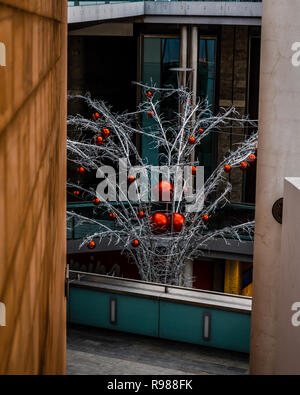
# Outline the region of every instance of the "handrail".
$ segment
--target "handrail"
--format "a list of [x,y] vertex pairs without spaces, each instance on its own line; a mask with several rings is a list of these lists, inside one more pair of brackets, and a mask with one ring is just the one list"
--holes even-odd
[[[106,1],[102,1],[94,0],[96,1],[88,0],[74,0],[72,1],[68,1],[68,5],[69,7],[74,6],[80,6],[99,5],[113,3],[129,2],[142,1],[140,0],[114,0],[110,1],[110,0]],[[223,2],[251,2],[249,3],[256,2],[262,2],[262,0],[221,0]],[[189,1],[208,2],[219,1],[220,3],[220,0],[183,0],[184,1]],[[146,0],[144,1],[165,2],[167,1],[165,0]],[[179,1],[177,0],[167,0],[168,1]]]
[[70,270],[70,286],[72,286],[94,289],[99,291],[131,295],[134,296],[146,297],[180,303],[204,306],[218,309],[236,311],[250,314],[252,306],[252,298],[247,296],[236,295],[211,291],[201,290],[193,288],[183,287],[157,283],[151,283],[140,280],[136,280],[117,277],[112,277],[104,275]]

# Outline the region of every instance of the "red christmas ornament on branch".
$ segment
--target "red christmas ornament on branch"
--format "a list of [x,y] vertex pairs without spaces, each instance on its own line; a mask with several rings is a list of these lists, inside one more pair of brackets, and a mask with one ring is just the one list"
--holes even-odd
[[103,144],[103,138],[101,136],[97,136],[95,139],[96,146],[97,144],[99,146]]
[[202,128],[200,128],[198,132],[200,133],[198,134],[203,134],[204,133],[204,129]]
[[145,217],[145,215],[144,211],[140,210],[137,214],[138,218],[140,218],[140,219]]
[[203,222],[208,222],[209,220],[209,216],[206,214],[205,213],[202,217]]
[[192,174],[195,175],[196,175],[196,171],[197,171],[196,167],[192,166]]
[[228,164],[224,166],[224,171],[227,173],[229,173],[231,170],[232,169],[230,165],[228,165]]
[[253,154],[251,154],[249,155],[247,160],[250,164],[255,162],[256,160],[256,156]]
[[80,174],[84,174],[85,172],[85,171],[84,167],[80,166],[82,167],[78,167],[76,171],[76,172]]
[[182,214],[178,213],[174,213],[168,217],[168,224],[170,229],[172,230],[172,225],[173,227],[173,231],[175,232],[179,232],[181,231],[184,224],[185,218]]
[[169,201],[172,199],[172,195],[174,190],[174,188],[171,182],[167,181],[161,181],[155,185],[153,190],[155,194],[159,193],[159,201]]
[[95,121],[99,119],[100,118],[100,114],[97,112],[96,111],[93,115],[93,118]]
[[168,224],[168,220],[167,216],[163,213],[157,212],[159,213],[154,213],[150,218],[150,222],[152,226],[154,233],[163,233],[167,230]]
[[98,205],[97,206],[100,204],[100,200],[98,198],[94,198],[93,201],[94,205]]
[[147,90],[145,94],[148,99],[149,97],[149,99],[153,97],[153,94],[151,90]]
[[116,220],[116,214],[112,213],[110,213],[109,217],[110,215],[110,219],[115,220]]
[[136,248],[136,246],[137,248],[140,244],[139,240],[135,239],[134,240],[133,239],[131,243],[132,245],[132,246]]
[[191,145],[195,144],[196,140],[195,137],[191,137],[188,139],[188,143]]
[[104,128],[101,130],[101,134],[103,138],[108,138],[110,135],[110,130],[108,128]]
[[155,115],[154,111],[152,110],[147,113],[148,118],[153,118]]
[[128,180],[128,183],[132,183],[137,179],[135,177],[131,175],[132,176],[129,176],[127,180]]
[[248,163],[244,161],[242,163],[241,161],[240,168],[242,170],[247,170],[248,166]]
[[78,190],[74,190],[73,193],[74,196],[79,196],[80,195],[80,191]]
[[94,241],[91,241],[87,243],[87,247],[90,249],[94,249],[96,245]]

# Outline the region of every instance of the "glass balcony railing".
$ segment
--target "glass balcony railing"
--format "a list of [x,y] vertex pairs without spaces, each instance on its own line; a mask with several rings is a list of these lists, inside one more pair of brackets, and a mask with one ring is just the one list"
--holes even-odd
[[[142,0],[114,0],[110,1],[110,0],[106,1],[102,1],[82,0],[74,0],[72,1],[68,1],[68,5],[71,6],[81,6],[86,5],[84,6],[93,5],[97,5],[113,3],[127,2],[144,1]],[[262,0],[145,0],[148,1],[156,1],[160,2],[175,1],[206,1],[210,2],[212,1],[233,2],[262,2]]]
[[[68,204],[68,210],[85,217],[93,219],[94,223],[86,222],[73,217],[67,220],[67,239],[72,240],[81,239],[85,237],[101,230],[101,223],[112,229],[117,229],[116,224],[112,221],[109,218],[104,205],[103,206],[103,210],[95,210],[95,207],[92,202],[87,201],[82,203],[70,202]],[[251,204],[237,203],[228,203],[227,205],[217,211],[214,216],[210,221],[209,228],[210,230],[223,228],[227,226],[232,226],[254,220],[255,212],[255,205]],[[248,240],[252,239],[247,234],[241,235],[241,239]],[[158,209],[160,207],[154,207]]]

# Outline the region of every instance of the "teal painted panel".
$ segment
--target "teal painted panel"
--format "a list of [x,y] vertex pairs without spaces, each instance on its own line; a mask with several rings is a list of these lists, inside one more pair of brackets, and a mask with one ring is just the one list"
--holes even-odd
[[249,353],[250,349],[250,339],[251,317],[249,314],[244,314],[235,312],[231,312],[219,310],[211,310],[212,314],[211,343],[210,345],[214,347],[227,349]]
[[[170,302],[160,302],[160,338],[169,339],[231,350],[245,352],[249,352],[250,334],[250,315],[228,311],[218,310]],[[211,333],[210,340],[204,340],[202,335],[203,325],[203,312],[211,313]]]
[[176,303],[166,302],[161,301],[160,306],[160,337],[169,339],[182,341],[199,344],[202,336],[202,314],[199,308],[194,306]]
[[[70,322],[75,323],[122,331],[139,334],[153,336],[158,336],[158,329],[159,307],[157,300],[133,297],[134,296],[120,295],[100,292],[92,290],[72,287],[70,290],[69,309],[69,318]],[[117,300],[117,324],[110,324],[110,299],[113,298]]]
[[[162,338],[242,352],[249,352],[250,336],[250,315],[234,312],[206,308],[184,304],[160,301],[132,296],[107,293],[81,288],[71,287],[68,303],[68,320],[73,323],[87,325]],[[211,314],[211,333],[210,340],[204,340],[202,336],[203,326],[203,316],[205,312]],[[109,308],[111,298],[117,299],[117,324],[111,324]]]

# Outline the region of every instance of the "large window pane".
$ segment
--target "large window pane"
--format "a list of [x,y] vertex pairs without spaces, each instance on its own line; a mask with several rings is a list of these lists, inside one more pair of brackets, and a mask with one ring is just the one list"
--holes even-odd
[[[180,57],[180,39],[176,38],[144,37],[143,66],[143,82],[146,84],[156,84],[157,87],[163,87],[170,86],[177,87],[177,77],[176,72],[170,70],[170,68],[179,67]],[[152,165],[158,165],[158,150],[153,147],[152,139],[146,136],[143,136],[142,141],[142,157],[147,159]],[[177,112],[178,105],[177,101],[171,97],[161,102],[160,110],[164,115],[165,118],[172,119],[175,110]],[[156,129],[155,121],[144,116],[143,121],[143,128],[153,128],[154,133]]]
[[[209,103],[214,107],[215,101],[215,91],[216,69],[216,39],[212,38],[199,38],[198,56],[197,95],[202,99],[208,98]],[[213,164],[212,163],[212,153],[213,147],[211,134],[202,140],[202,145],[198,148],[196,156],[202,166],[204,166],[205,176],[205,180],[211,173]]]

